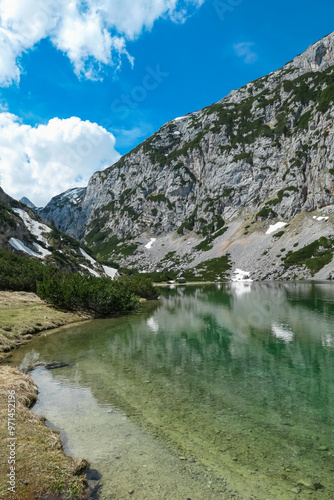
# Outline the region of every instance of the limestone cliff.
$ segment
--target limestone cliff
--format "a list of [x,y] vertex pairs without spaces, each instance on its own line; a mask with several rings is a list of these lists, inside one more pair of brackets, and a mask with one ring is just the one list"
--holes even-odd
[[[233,91],[222,100],[203,109],[168,122],[156,133],[104,171],[95,173],[74,204],[62,195],[62,207],[54,199],[40,212],[42,216],[53,219],[58,227],[86,243],[100,259],[146,270],[198,268],[200,263],[229,253],[233,269],[243,266],[256,279],[284,277],[309,277],[321,271],[317,268],[312,270],[304,262],[298,267],[286,264],[286,252],[295,253],[296,246],[306,246],[325,235],[330,242],[334,233],[331,214],[334,210],[334,33],[330,33],[280,69]],[[279,237],[266,234],[269,225],[280,221],[289,224]],[[323,267],[329,275],[332,269],[327,257]],[[325,212],[330,219],[313,219]],[[319,242],[317,257],[325,250]],[[276,249],[278,238],[283,238]]]

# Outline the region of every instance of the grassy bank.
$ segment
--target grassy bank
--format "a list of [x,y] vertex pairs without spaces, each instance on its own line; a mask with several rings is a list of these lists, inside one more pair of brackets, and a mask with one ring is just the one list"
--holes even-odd
[[32,338],[33,335],[42,331],[84,320],[90,317],[67,312],[59,311],[49,306],[36,295],[32,293],[24,292],[12,292],[0,291],[0,362],[10,355],[10,351]]
[[[81,459],[74,459],[65,455],[58,434],[45,426],[44,420],[33,414],[29,409],[37,398],[38,388],[30,377],[9,366],[0,365],[0,435],[2,443],[9,443],[8,418],[8,391],[15,391],[15,435],[16,439],[15,492],[7,490],[11,485],[7,483],[10,464],[8,464],[9,448],[5,445],[1,447],[0,454],[1,471],[0,486],[0,498],[15,500],[45,499],[54,500],[58,498],[81,497],[85,489],[84,476],[80,475],[86,467],[86,462]],[[0,291],[0,362],[10,355],[11,350],[26,342],[41,331],[81,321],[89,317],[57,310],[49,306],[34,294],[25,292],[10,292]]]
[[[4,445],[0,448],[1,473],[0,478],[0,498],[15,500],[29,500],[42,499],[55,500],[59,498],[82,498],[85,488],[85,480],[82,474],[88,463],[84,460],[66,456],[63,452],[58,433],[46,427],[43,419],[33,414],[28,408],[36,401],[38,392],[37,386],[30,377],[9,366],[0,366],[0,396],[1,400],[0,411],[0,429],[1,443],[6,444],[15,442],[15,448]],[[14,424],[13,429],[15,440],[9,440],[8,417],[8,398],[10,394],[10,404],[15,404],[15,414],[13,410],[14,406],[9,407]],[[9,478],[10,467],[15,467],[14,490],[9,491],[11,484],[7,482]]]

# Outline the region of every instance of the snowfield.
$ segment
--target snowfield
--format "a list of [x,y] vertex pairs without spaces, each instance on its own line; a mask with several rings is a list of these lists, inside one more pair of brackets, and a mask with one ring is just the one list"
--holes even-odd
[[287,225],[287,223],[283,222],[279,222],[273,225],[270,225],[268,230],[267,230],[265,234],[267,235],[271,234],[275,232],[279,229]]
[[151,237],[150,242],[148,242],[145,246],[145,248],[150,249],[151,249],[153,244],[156,240],[156,238],[152,238]]
[[8,240],[11,246],[17,250],[22,251],[29,254],[29,255],[40,258],[43,258],[43,255],[36,253],[26,246],[21,240],[15,238],[11,238]]
[[118,273],[117,269],[102,265],[104,271],[107,276],[113,279]]
[[235,282],[251,282],[254,280],[250,279],[250,273],[246,271],[244,271],[240,269],[236,269],[233,273],[232,281]]
[[34,235],[37,239],[43,243],[48,246],[48,242],[45,237],[42,236],[42,233],[49,233],[52,231],[51,228],[40,222],[36,221],[29,216],[24,210],[17,208],[12,209],[18,214],[23,221],[25,225],[32,235]]
[[95,263],[96,265],[96,260],[94,259],[90,256],[81,248],[79,248],[80,251],[83,256],[90,262],[94,265]]

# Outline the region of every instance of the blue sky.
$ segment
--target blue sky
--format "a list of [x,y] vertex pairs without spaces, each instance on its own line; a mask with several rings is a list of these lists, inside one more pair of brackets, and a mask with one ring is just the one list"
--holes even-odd
[[[94,171],[104,168],[141,142],[169,120],[213,103],[227,95],[229,91],[282,66],[313,43],[333,31],[334,3],[327,0],[312,1],[302,0],[274,2],[241,0],[102,0],[104,12],[97,10],[98,0],[32,0],[0,0],[0,102],[1,106],[0,171],[2,187],[14,197],[29,196],[35,204],[43,205],[54,195],[71,187],[85,184]],[[31,26],[29,36],[23,37],[25,22]]]

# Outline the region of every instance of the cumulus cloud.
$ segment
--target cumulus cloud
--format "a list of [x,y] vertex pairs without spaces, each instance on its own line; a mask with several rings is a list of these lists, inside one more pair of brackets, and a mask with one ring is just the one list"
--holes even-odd
[[255,44],[251,42],[241,42],[243,43],[234,44],[233,49],[234,47],[234,51],[238,57],[243,58],[244,62],[247,64],[251,64],[257,61],[258,57],[256,53],[252,48],[253,48]]
[[93,173],[112,164],[121,157],[115,149],[115,139],[113,135],[99,125],[73,117],[66,119],[53,118],[45,125],[40,125],[33,127],[23,124],[17,116],[3,111],[0,115],[0,183],[5,192],[17,199],[26,196],[37,206],[43,206],[54,196],[70,188],[85,186]]
[[164,18],[180,23],[184,22],[191,13],[203,4],[204,0],[38,0],[28,2],[24,0],[0,0],[0,85],[7,86],[19,81],[21,72],[20,59],[23,53],[34,48],[41,39],[48,38],[55,47],[67,55],[73,65],[75,73],[79,76],[94,80],[100,78],[104,65],[119,67],[122,57],[126,57],[132,65],[133,59],[126,49],[127,40],[133,40],[145,30],[150,30],[157,19]]

